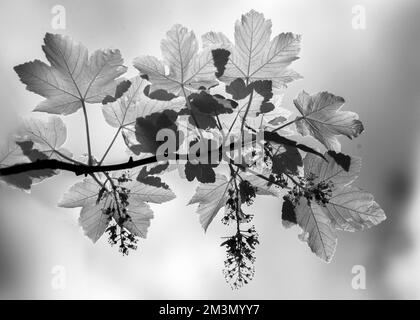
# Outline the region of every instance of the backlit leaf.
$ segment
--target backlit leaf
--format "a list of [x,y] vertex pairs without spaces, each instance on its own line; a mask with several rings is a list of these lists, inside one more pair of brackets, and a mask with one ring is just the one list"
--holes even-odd
[[179,111],[185,104],[185,100],[182,98],[176,98],[169,101],[161,101],[149,98],[144,93],[145,88],[150,85],[150,82],[138,76],[130,79],[131,85],[127,91],[118,99],[114,102],[106,104],[102,108],[105,119],[110,126],[117,128],[121,128],[135,124],[137,118],[141,117],[145,117],[149,115],[167,110]]
[[261,13],[252,10],[242,16],[241,21],[237,21],[235,25],[235,46],[230,42],[228,38],[221,33],[210,32],[203,36],[203,41],[206,46],[213,48],[219,47],[226,49],[231,52],[223,74],[219,79],[228,84],[237,79],[240,78],[249,83],[260,80],[271,80],[274,87],[279,88],[284,87],[292,81],[301,78],[299,74],[287,68],[296,59],[300,49],[300,44],[301,36],[290,33],[282,33],[274,37],[270,42],[271,34],[271,20],[266,20]]
[[34,118],[24,119],[17,133],[17,141],[33,141],[33,148],[45,154],[47,158],[50,158],[62,160],[66,160],[65,157],[70,158],[72,157],[71,152],[61,146],[66,142],[67,136],[67,129],[62,119],[57,116],[52,116],[47,120],[43,120]]
[[337,245],[337,237],[334,230],[330,224],[330,220],[318,204],[314,203],[309,204],[306,198],[302,197],[295,209],[297,223],[301,227],[303,231],[299,238],[303,241],[307,242],[313,252],[324,261],[329,262],[333,256]]
[[47,98],[34,109],[38,111],[67,115],[75,112],[82,107],[82,101],[89,103],[99,103],[108,95],[113,94],[118,83],[116,79],[126,71],[119,50],[97,50],[89,58],[87,49],[81,44],[74,41],[68,36],[47,33],[44,40],[43,50],[50,65],[37,60],[16,66],[15,70],[28,90]]
[[188,204],[193,204],[198,203],[199,205],[197,209],[197,212],[199,215],[200,222],[206,232],[208,227],[221,208],[225,206],[229,196],[228,191],[232,184],[231,180],[228,180],[225,175],[216,174],[216,181],[213,183],[202,183],[197,187],[196,192]]
[[307,154],[304,160],[304,166],[305,176],[311,180],[315,186],[323,182],[332,182],[331,191],[331,195],[326,203],[319,203],[312,197],[311,201],[302,196],[294,207],[297,219],[297,222],[303,231],[301,238],[306,241],[313,252],[322,259],[329,262],[334,253],[337,240],[334,230],[354,231],[366,229],[378,224],[386,219],[384,212],[376,202],[371,194],[350,185],[356,178],[361,166],[361,162],[359,158],[351,157],[349,169],[347,172],[328,152],[324,154],[327,161],[312,154]]
[[299,133],[304,136],[310,134],[324,145],[327,149],[340,152],[341,146],[337,138],[338,135],[344,135],[351,139],[358,136],[363,130],[362,122],[358,120],[358,115],[353,112],[340,110],[344,103],[344,99],[326,92],[318,93],[314,95],[310,95],[303,90],[293,102],[301,114],[297,119],[296,126]]
[[333,182],[335,188],[343,187],[350,184],[355,180],[356,180],[361,169],[361,158],[352,156],[350,157],[351,159],[350,163],[349,170],[347,171],[335,161],[333,157],[328,153],[324,153],[325,160],[313,154],[308,153],[305,157],[304,162],[304,171],[306,177],[314,173],[315,177],[314,183],[318,183],[322,181],[329,181]]
[[[242,178],[245,179],[250,182],[252,186],[256,188],[256,194],[259,195],[269,195],[273,196],[280,197],[282,193],[285,193],[279,187],[274,184],[271,184],[266,180],[253,174],[247,174],[245,175],[241,175]],[[264,172],[261,174],[268,177],[268,172]]]
[[355,187],[348,186],[343,189],[335,191],[326,206],[322,208],[331,220],[333,226],[337,229],[347,231],[354,231],[366,229],[379,224],[386,219],[384,212],[374,200],[374,197],[369,193],[361,190]]
[[[142,56],[138,57],[134,60],[133,64],[143,75],[147,75],[148,79],[152,84],[151,88],[151,92],[159,89],[163,89],[171,93],[178,95],[187,95],[202,87],[208,88],[217,84],[215,74],[218,71],[214,65],[212,52],[209,48],[205,48],[200,52],[198,52],[198,43],[194,32],[176,23],[167,33],[166,39],[162,40],[161,45],[162,54],[164,58],[164,62],[152,56]],[[165,64],[169,69],[169,73],[165,68]]]
[[100,195],[101,187],[90,176],[72,186],[64,195],[58,206],[65,208],[73,208],[82,207],[79,219],[79,223],[88,237],[95,243],[104,233],[112,217],[111,212],[106,209],[112,208],[115,203],[112,193],[107,191]]
[[[10,137],[0,142],[0,168],[10,167],[11,166],[20,163],[27,163],[31,161],[24,153],[21,147]],[[3,181],[17,188],[25,190],[30,190],[32,183],[32,178],[26,174],[17,174],[19,175],[5,176],[0,176],[0,181]]]
[[[67,135],[66,128],[62,120],[58,116],[53,116],[47,120],[43,120],[32,118],[24,119],[20,125],[15,137],[9,137],[6,141],[0,148],[0,167],[9,167],[16,164],[34,162],[38,160],[55,159],[62,161],[68,161],[72,156],[71,152],[61,146],[66,142]],[[26,191],[30,190],[32,185],[36,184],[59,173],[59,170],[46,169],[42,170],[34,170],[13,175],[0,177],[0,179],[13,186]]]

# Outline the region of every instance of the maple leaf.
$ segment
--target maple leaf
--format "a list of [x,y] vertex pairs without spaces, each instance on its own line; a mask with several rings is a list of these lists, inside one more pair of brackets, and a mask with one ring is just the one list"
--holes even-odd
[[299,239],[308,243],[308,245],[315,254],[323,260],[327,262],[330,262],[335,252],[337,243],[337,237],[335,231],[331,226],[330,218],[325,214],[320,205],[316,203],[308,203],[308,199],[301,197],[295,209],[297,223],[302,228],[303,232],[299,235]]
[[[261,195],[269,195],[273,196],[278,197],[284,192],[274,184],[271,184],[266,180],[256,175],[252,174],[247,174],[245,175],[241,175],[241,177],[245,180],[249,181],[249,182],[252,186],[256,188],[256,194]],[[268,174],[270,170],[264,170],[262,173],[263,176],[268,176]]]
[[294,204],[286,197],[282,198],[284,199],[282,206],[282,222],[284,227],[288,228],[296,224],[297,224],[297,218],[296,216]]
[[247,85],[243,79],[239,78],[230,83],[230,84],[226,86],[226,92],[232,95],[232,99],[238,100],[243,99],[251,94],[253,90],[254,90],[264,97],[266,100],[270,100],[273,96],[272,87],[272,82],[268,80],[264,80],[256,81],[252,83]]
[[[235,79],[231,84],[226,86],[226,91],[232,95],[232,98],[237,100],[238,106],[238,117],[245,121],[246,127],[254,132],[263,131],[271,132],[273,129],[283,136],[289,136],[295,133],[287,126],[278,130],[279,125],[287,121],[292,113],[281,106],[284,95],[277,89],[273,89],[271,81],[265,80],[256,81],[250,84],[246,85],[243,79]],[[235,122],[238,129],[242,123]]]
[[235,101],[227,99],[220,95],[216,94],[212,95],[204,91],[200,91],[200,93],[195,93],[190,95],[191,104],[195,106],[198,111],[204,114],[212,115],[214,116],[233,112],[233,108],[236,108],[237,105]]
[[374,200],[373,195],[356,187],[348,186],[340,190],[334,191],[329,201],[323,209],[331,219],[332,226],[336,229],[347,231],[357,231],[366,229],[379,224],[386,219],[384,212]]
[[[176,23],[167,33],[166,39],[163,39],[161,43],[161,49],[164,60],[163,62],[152,56],[142,56],[138,57],[134,60],[133,64],[143,75],[147,75],[148,80],[152,83],[150,91],[152,92],[159,89],[165,90],[176,95],[187,95],[202,87],[208,88],[217,84],[215,73],[218,71],[214,65],[212,51],[208,48],[203,49],[199,54],[198,49],[198,43],[194,32]],[[170,68],[168,73],[165,69],[165,63]]]
[[122,226],[128,229],[132,233],[145,239],[147,234],[147,229],[150,225],[150,221],[153,217],[153,213],[147,203],[152,203],[159,204],[173,200],[176,196],[168,186],[157,186],[140,182],[138,176],[140,175],[139,170],[134,170],[128,173],[120,172],[114,172],[113,177],[120,177],[125,174],[125,181],[119,183],[121,188],[122,186],[127,193],[127,200],[128,204],[125,208],[124,219]]
[[189,151],[190,156],[185,165],[185,178],[190,182],[195,179],[202,183],[214,183],[216,180],[216,175],[213,169],[219,166],[222,156],[220,152],[220,146],[216,140],[204,138],[202,141],[197,139],[190,141],[189,146],[190,146]]
[[[111,219],[113,219],[135,235],[145,238],[150,221],[153,217],[153,213],[149,206],[146,202],[161,203],[172,200],[176,197],[171,190],[141,183],[133,178],[137,172],[127,176],[119,186],[124,188],[127,193],[127,199],[122,200],[121,195],[117,196],[112,191],[102,187],[91,177],[86,178],[72,186],[59,203],[59,207],[70,208],[82,207],[80,214],[79,222],[87,236],[95,243],[103,234],[107,228]],[[115,180],[122,173],[118,172],[113,175]],[[124,214],[123,222],[119,222],[122,214]]]
[[33,143],[32,148],[46,155],[46,157],[50,159],[67,160],[72,157],[72,153],[61,146],[67,141],[67,129],[62,119],[57,116],[51,116],[46,121],[44,120],[33,118],[24,119],[22,122],[18,131],[16,140],[21,142],[26,141],[32,141]]
[[[27,163],[32,161],[25,153],[29,152],[32,148],[33,143],[29,142],[29,144],[18,145],[12,137],[8,137],[4,142],[0,143],[0,168],[4,168],[20,163]],[[46,178],[51,176],[53,173],[52,169],[47,171],[35,171],[7,176],[0,176],[0,180],[12,186],[22,190],[29,191],[32,185],[37,182],[41,181]]]
[[251,83],[260,80],[271,80],[275,88],[285,87],[288,83],[302,77],[294,71],[287,68],[294,60],[298,59],[297,55],[300,50],[300,44],[301,36],[290,33],[282,33],[274,37],[270,42],[271,32],[271,20],[266,20],[262,14],[252,10],[243,15],[241,21],[237,21],[235,25],[235,45],[222,33],[208,32],[203,37],[204,45],[210,48],[222,48],[231,52],[220,80],[228,84],[240,77],[247,83]]
[[178,114],[183,115],[189,115],[188,119],[190,124],[200,129],[217,128],[218,124],[216,117],[223,114],[229,114],[233,113],[233,109],[237,107],[237,103],[233,100],[227,99],[222,96],[217,94],[213,95],[210,94],[205,91],[200,91],[200,93],[195,93],[191,94],[188,98],[190,101],[190,108],[185,108]]
[[141,117],[145,117],[154,113],[158,113],[167,110],[180,111],[184,106],[186,101],[182,98],[177,98],[167,101],[156,100],[146,96],[144,92],[151,83],[139,76],[130,79],[131,86],[122,95],[110,103],[105,103],[102,109],[105,119],[110,126],[117,128],[123,128],[135,125],[136,119]]
[[[239,78],[231,82],[226,88],[226,92],[232,95],[233,99],[245,101],[249,101],[250,100],[245,98],[252,94],[252,99],[259,97],[257,100],[257,105],[251,106],[249,108],[249,115],[256,118],[259,114],[268,113],[274,110],[275,108],[274,104],[268,101],[274,97],[272,85],[272,81],[266,80],[261,80],[253,82],[247,85],[243,79]],[[276,102],[279,102],[278,97],[276,97]],[[261,95],[264,98],[261,102]],[[280,99],[282,96],[280,94]]]
[[[0,147],[0,167],[8,167],[15,164],[20,163],[25,163],[29,162],[29,160],[24,154],[21,148],[15,142],[11,137],[7,137],[9,138],[1,142]],[[4,178],[4,176],[0,176],[0,180]]]
[[[32,162],[39,160],[54,159],[65,161],[71,159],[72,155],[68,150],[62,147],[66,140],[67,136],[66,128],[64,122],[58,117],[54,116],[45,121],[45,120],[31,118],[22,120],[17,132],[14,137],[8,137],[5,143],[0,146],[0,167],[8,167],[16,164]],[[22,190],[29,191],[32,185],[36,184],[59,173],[59,170],[46,169],[42,170],[34,170],[9,176],[0,177],[0,179],[12,186]]]
[[74,41],[68,36],[46,33],[44,40],[43,50],[51,66],[38,60],[19,65],[14,68],[27,89],[46,98],[33,110],[50,113],[67,115],[75,112],[82,107],[83,102],[92,103],[99,103],[108,95],[113,93],[118,83],[116,79],[128,69],[123,64],[123,60],[119,50],[97,50],[88,58],[88,50],[81,44]]
[[313,154],[308,154],[305,156],[303,164],[304,168],[304,174],[307,176],[314,174],[313,184],[317,184],[323,181],[331,181],[336,189],[341,188],[350,184],[357,179],[361,169],[361,158],[353,156],[350,156],[350,164],[347,170],[337,163],[333,157],[328,152],[324,154],[325,160]]
[[160,164],[159,163],[151,168],[150,169],[145,166],[140,170],[138,175],[136,179],[140,182],[146,184],[151,185],[157,187],[161,187],[169,190],[169,186],[161,180],[161,178],[157,176],[156,175],[160,174],[169,168],[169,162],[165,162]]
[[356,179],[361,167],[361,158],[351,157],[349,169],[347,170],[334,160],[334,158],[328,152],[324,155],[327,161],[308,152],[304,160],[304,172],[306,177],[312,181],[313,185],[318,185],[324,182],[331,183],[331,195],[326,203],[319,203],[313,199],[309,200],[303,196],[298,199],[295,208],[295,212],[297,223],[302,229],[303,233],[299,236],[302,240],[306,241],[313,252],[322,259],[329,262],[333,256],[337,242],[336,230],[353,231],[366,229],[378,224],[386,218],[384,213],[378,204],[374,201],[374,197],[369,193],[350,185]]
[[301,155],[296,147],[289,146],[285,145],[282,145],[277,147],[271,158],[272,164],[272,172],[276,174],[280,174],[284,173],[291,174],[298,174],[298,168],[302,166],[303,164]]
[[[159,187],[143,183],[140,182],[136,179],[138,175],[140,170],[135,170],[129,174],[129,178],[130,176],[129,182],[124,185],[130,192],[130,196],[135,196],[139,202],[140,201],[154,203],[159,204],[173,200],[176,197],[172,190],[166,187]],[[114,174],[117,175],[117,173]]]
[[386,218],[383,211],[375,201],[372,195],[355,187],[350,186],[360,172],[361,166],[361,159],[356,157],[351,156],[350,165],[348,171],[340,165],[328,151],[325,155],[328,162],[323,161],[313,155],[307,155],[304,160],[305,174],[313,174],[318,178],[314,179],[314,184],[323,181],[331,181],[333,185],[332,195],[325,207],[323,208],[327,213],[335,227],[343,230],[350,231],[361,230],[378,224]]
[[261,95],[254,91],[252,95],[252,99],[246,98],[242,98],[244,99],[237,100],[238,106],[238,112],[240,117],[243,118],[246,116],[249,117],[256,117],[263,113],[271,111],[273,109],[264,110],[263,106],[266,99]]
[[72,186],[64,195],[58,206],[65,208],[73,208],[82,207],[79,219],[79,223],[83,229],[85,234],[95,243],[104,233],[112,217],[111,211],[108,209],[113,207],[115,202],[112,193],[107,191],[105,193],[92,177],[87,177],[81,182],[79,182]]
[[128,149],[127,152],[131,155],[139,156],[142,152],[143,148],[139,142],[136,138],[135,127],[127,126],[129,127],[125,127],[122,131],[122,135],[124,142]]
[[130,149],[138,154],[142,152],[155,154],[160,146],[166,142],[163,141],[157,141],[156,137],[159,131],[163,129],[172,130],[175,134],[176,141],[175,150],[178,149],[183,140],[182,132],[178,130],[176,122],[178,115],[174,110],[164,110],[166,111],[151,114],[145,117],[141,117],[137,118],[135,128],[135,138],[138,143],[135,148]]
[[205,183],[210,183],[215,182],[216,177],[213,168],[218,166],[218,164],[194,164],[188,161],[185,165],[185,176],[187,180],[191,182],[195,179],[200,182]]
[[199,219],[201,224],[205,231],[207,230],[210,224],[221,208],[225,206],[227,201],[229,197],[228,190],[232,185],[232,180],[226,178],[226,176],[220,174],[216,174],[215,181],[214,183],[202,183],[198,186],[194,195],[188,204],[189,205],[197,203],[199,204],[197,211],[199,215]]
[[305,152],[314,154],[320,157],[320,158],[324,158],[324,157],[321,153],[310,147],[306,145],[297,143],[296,141],[286,138],[285,137],[280,135],[276,132],[264,131],[264,140],[268,142],[272,145],[288,146],[291,147],[296,148]]
[[[161,118],[165,117],[159,113],[167,114],[169,112],[174,115],[185,106],[185,100],[181,97],[168,100],[158,100],[150,98],[147,94],[150,88],[150,82],[138,76],[128,80],[129,86],[125,85],[120,91],[118,87],[114,96],[109,96],[104,99],[103,114],[106,121],[109,125],[121,131],[124,141],[129,149],[136,155],[145,150],[151,152],[150,148],[144,146],[144,144],[156,145],[154,133],[155,135],[159,129],[157,126],[154,131],[150,131],[150,119]],[[141,122],[148,122],[144,125],[145,129],[139,141],[137,141],[135,132],[137,118]],[[143,142],[143,147],[139,142]]]
[[117,101],[120,97],[122,97],[125,92],[131,87],[132,82],[129,80],[123,80],[119,82],[115,89],[115,94],[113,95],[108,95],[102,100],[102,104],[104,105],[109,103]]
[[314,95],[310,95],[303,90],[293,102],[301,114],[296,120],[297,131],[304,136],[310,134],[324,145],[327,149],[340,152],[341,146],[336,136],[340,135],[344,135],[351,139],[352,137],[356,137],[364,130],[362,122],[358,120],[358,114],[348,111],[339,111],[345,102],[343,98],[334,95],[327,92],[321,92]]
[[[283,100],[284,94],[275,94],[268,103],[264,102],[258,113],[258,116],[254,117],[247,117],[246,122],[247,127],[251,128],[255,131],[262,130],[271,132],[273,130],[277,129],[281,124],[286,122],[290,117],[292,113],[288,110],[282,107],[281,106]],[[294,131],[290,127],[286,126],[286,127],[276,131],[279,135],[283,137],[293,135]],[[264,105],[268,106],[267,110]],[[270,104],[273,109],[271,110]]]
[[338,153],[330,150],[330,151],[327,152],[334,160],[338,165],[342,167],[345,171],[349,171],[350,170],[351,162],[351,157],[342,153]]

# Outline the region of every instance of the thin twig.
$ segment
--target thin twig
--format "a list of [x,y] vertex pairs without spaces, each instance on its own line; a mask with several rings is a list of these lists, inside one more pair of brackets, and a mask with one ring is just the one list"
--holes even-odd
[[[103,185],[96,177],[93,173],[100,173],[123,170],[134,168],[141,166],[158,162],[157,156],[151,156],[149,157],[133,161],[131,157],[129,161],[123,163],[108,165],[87,165],[67,157],[70,162],[66,162],[54,159],[48,159],[38,160],[33,162],[16,164],[9,167],[0,168],[0,176],[5,176],[23,173],[29,171],[51,169],[53,170],[58,169],[75,173],[77,175],[91,175],[102,187]],[[229,158],[226,154],[222,153],[223,159],[229,164],[234,165],[240,169],[248,172],[260,178],[277,185],[283,187],[265,176],[241,164],[235,163],[233,159]],[[190,154],[180,154],[174,153],[165,156],[165,160],[188,160]],[[286,174],[287,177],[295,184],[300,187],[303,186],[295,180],[291,176]],[[216,149],[212,150],[209,150],[209,153],[216,151]]]
[[[0,168],[0,176],[6,176],[36,170],[52,169],[53,170],[58,169],[72,172],[78,175],[87,175],[89,174],[110,171],[116,171],[133,168],[143,165],[154,163],[158,161],[156,156],[153,156],[141,159],[133,161],[134,160],[129,160],[128,162],[110,165],[93,166],[93,165],[78,164],[65,162],[54,159],[37,160],[33,162],[17,164],[9,167]],[[188,155],[182,155],[174,154],[166,159],[171,160],[186,159]]]

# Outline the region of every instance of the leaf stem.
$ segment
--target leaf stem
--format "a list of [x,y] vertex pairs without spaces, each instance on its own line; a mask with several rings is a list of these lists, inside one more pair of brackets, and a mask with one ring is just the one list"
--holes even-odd
[[284,124],[277,128],[271,131],[271,132],[275,132],[280,130],[300,120],[303,117],[297,117],[297,118]]
[[69,157],[65,155],[59,151],[57,150],[52,151],[54,152],[58,155],[64,159],[73,163],[79,164],[83,164],[82,163]]
[[89,124],[86,106],[85,103],[85,102],[82,98],[81,102],[84,115],[86,131],[86,135],[88,152],[88,164],[89,166],[92,165],[92,156],[91,145],[89,128]]
[[105,183],[104,185],[99,179],[98,179],[94,173],[92,173],[88,174],[93,178],[96,183],[103,188],[106,189]]
[[122,127],[120,126],[116,132],[112,140],[104,154],[99,162],[100,163],[97,165],[101,165],[105,159],[112,147],[116,140],[118,136],[121,131]]
[[241,133],[243,139],[243,132],[247,116],[248,116],[249,110],[252,102],[254,90],[252,90],[250,96],[247,107],[245,111],[244,115],[242,119],[241,128]]

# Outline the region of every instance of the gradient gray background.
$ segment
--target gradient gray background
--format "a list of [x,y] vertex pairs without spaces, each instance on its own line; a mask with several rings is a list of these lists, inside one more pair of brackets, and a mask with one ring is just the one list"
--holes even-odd
[[[138,1],[0,1],[0,74],[3,82],[0,88],[0,138],[13,131],[19,116],[27,116],[42,98],[26,90],[12,69],[15,65],[35,59],[45,60],[41,47],[44,32],[61,32],[82,42],[92,51],[98,48],[119,48],[129,69],[128,76],[137,74],[130,62],[138,55],[149,54],[160,57],[160,41],[173,24],[180,23],[194,30],[198,36],[208,31],[224,31],[232,40],[234,22],[244,13],[252,9],[262,12],[273,22],[273,35],[287,30],[304,35],[300,59],[294,63],[294,69],[303,75],[304,79],[293,83],[286,92],[283,106],[292,110],[292,99],[303,89],[311,93],[327,90],[346,99],[346,109],[359,113],[366,131],[355,141],[342,139],[343,152],[363,157],[362,173],[356,184],[372,192],[389,217],[384,223],[368,231],[353,234],[340,232],[337,252],[331,264],[325,264],[313,255],[305,244],[297,239],[298,229],[286,230],[281,225],[281,200],[262,196],[252,207],[261,242],[257,250],[256,275],[251,284],[238,291],[233,291],[225,282],[221,272],[225,255],[219,239],[229,231],[216,219],[205,235],[201,229],[194,207],[185,207],[197,184],[181,181],[175,172],[165,179],[179,197],[169,203],[154,206],[155,215],[147,240],[141,240],[139,250],[125,257],[109,246],[105,237],[94,246],[77,225],[78,210],[56,208],[56,204],[67,189],[80,178],[67,173],[34,187],[30,195],[0,185],[0,298],[97,298],[244,299],[319,298],[324,299],[347,298],[415,298],[420,296],[420,231],[418,177],[418,132],[420,92],[420,19],[420,2],[416,0],[324,1],[273,0],[269,1],[180,1],[168,0]],[[115,132],[104,121],[99,105],[89,105],[94,154],[101,155]],[[68,127],[67,147],[78,157],[86,151],[82,112],[63,117]],[[67,29],[55,31],[51,27],[51,8],[58,3],[65,6]],[[367,271],[367,290],[354,290],[351,285],[352,275],[351,270],[354,265],[364,265]],[[351,25],[353,5],[365,5],[367,16],[367,30],[354,30]],[[66,268],[66,289],[54,290],[52,286],[52,268],[58,264]],[[121,139],[107,160],[114,163],[125,159],[123,143]]]

